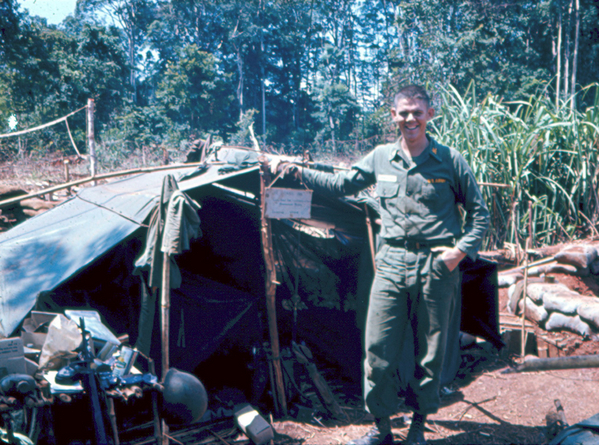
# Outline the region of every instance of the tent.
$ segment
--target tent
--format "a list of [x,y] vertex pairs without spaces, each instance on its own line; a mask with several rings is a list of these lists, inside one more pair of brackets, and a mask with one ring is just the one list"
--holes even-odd
[[[233,147],[221,147],[213,150],[204,165],[141,174],[79,191],[72,199],[0,235],[0,336],[12,336],[31,309],[60,311],[65,308],[95,308],[117,335],[128,333],[132,344],[137,341],[139,317],[145,290],[133,273],[135,260],[143,251],[150,213],[159,200],[163,178],[168,174],[173,174],[179,188],[200,204],[199,214],[203,236],[192,241],[190,249],[177,257],[183,280],[181,287],[172,291],[170,339],[171,365],[198,374],[208,387],[244,387],[247,399],[259,396],[264,384],[259,372],[265,351],[262,345],[268,340],[265,307],[265,268],[260,239],[260,179],[257,152]],[[333,198],[314,192],[310,219],[290,219],[272,220],[272,231],[277,271],[277,317],[282,345],[289,345],[292,339],[306,342],[320,362],[336,367],[338,376],[360,386],[362,350],[361,342],[368,292],[373,273],[365,214],[365,204],[369,206],[371,216],[376,215],[376,202],[366,197]],[[465,265],[462,310],[456,316],[465,331],[486,338],[499,347],[496,272],[495,264],[480,260]],[[451,381],[459,364],[459,350],[451,353],[446,380]],[[155,328],[150,355],[159,363],[160,341]],[[227,367],[240,370],[232,383]],[[279,181],[282,187],[298,187],[288,179]]]

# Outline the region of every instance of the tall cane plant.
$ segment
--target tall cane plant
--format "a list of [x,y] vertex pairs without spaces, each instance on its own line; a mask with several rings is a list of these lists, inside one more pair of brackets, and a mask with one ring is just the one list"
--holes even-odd
[[[541,94],[526,101],[505,102],[494,96],[488,96],[478,102],[475,88],[472,84],[462,97],[452,86],[442,90],[440,112],[431,125],[431,131],[439,141],[457,149],[465,156],[480,184],[492,217],[491,229],[485,242],[485,248],[496,248],[508,243],[522,244],[522,240],[529,236],[538,244],[549,244],[584,236],[598,236],[597,227],[599,204],[597,192],[599,133],[599,84],[592,84],[577,95],[593,95],[594,101],[583,113],[574,109],[568,101],[556,105],[548,94]],[[532,205],[529,213],[529,201]]]

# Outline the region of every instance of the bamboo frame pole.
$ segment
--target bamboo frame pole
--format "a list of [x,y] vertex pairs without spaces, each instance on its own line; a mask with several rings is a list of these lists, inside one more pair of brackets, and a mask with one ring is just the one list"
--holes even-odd
[[[23,200],[51,193],[68,188],[97,180],[107,179],[122,176],[134,174],[176,169],[204,165],[201,161],[197,163],[181,164],[176,164],[165,166],[132,169],[98,175],[94,177],[89,177],[45,189],[2,201],[0,201],[0,207],[2,207],[19,202]],[[224,164],[221,162],[217,162],[209,164],[213,165]]]
[[526,268],[533,268],[531,267],[547,264],[556,261],[554,256],[552,256],[533,262],[527,264],[529,265],[525,266],[519,266],[511,269],[507,269],[499,272],[499,275],[507,275],[515,272],[522,271]]
[[528,251],[531,247],[532,233],[532,201],[529,201],[528,204],[529,226],[529,233],[525,243],[524,256],[525,265],[524,263],[524,277],[522,301],[523,303],[522,314],[521,339],[521,356],[524,357],[525,353],[526,346],[527,334],[525,327],[527,307],[527,301],[528,269]]
[[525,261],[524,280],[522,298],[523,306],[522,310],[521,331],[521,356],[524,358],[525,354],[527,335],[526,328],[526,308],[528,276],[528,254],[525,249],[525,254],[524,263]]
[[261,181],[260,185],[261,197],[261,238],[266,269],[266,301],[272,357],[272,362],[274,370],[274,379],[273,386],[281,413],[284,418],[287,414],[287,406],[280,357],[280,351],[276,312],[276,271],[272,241],[272,236],[270,220],[265,216],[266,205],[265,200],[266,188],[270,181],[270,173],[267,159],[261,159],[260,164],[260,177]]
[[[170,257],[168,253],[164,251],[163,256],[162,283],[161,294],[161,328],[162,350],[162,382],[164,383],[169,367],[169,344],[170,338],[169,334],[170,324]],[[168,435],[169,429],[164,419],[162,421],[162,445],[168,445],[169,443]]]
[[516,367],[515,371],[519,372],[542,371],[550,370],[571,369],[594,368],[599,367],[599,355],[590,355],[586,356],[575,356],[546,358],[540,358],[528,359]]

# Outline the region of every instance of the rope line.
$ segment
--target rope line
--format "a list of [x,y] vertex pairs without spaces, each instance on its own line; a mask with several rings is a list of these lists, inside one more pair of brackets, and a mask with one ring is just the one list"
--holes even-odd
[[78,156],[81,157],[81,154],[78,149],[73,138],[69,127],[68,121],[65,117],[64,123],[65,122],[68,133],[72,144]]
[[42,125],[32,128],[25,130],[0,135],[0,138],[4,138],[22,135],[25,134],[55,125],[63,121],[66,121],[67,118],[81,111],[82,110],[87,108],[87,105],[75,111],[74,111],[69,114],[58,119]]

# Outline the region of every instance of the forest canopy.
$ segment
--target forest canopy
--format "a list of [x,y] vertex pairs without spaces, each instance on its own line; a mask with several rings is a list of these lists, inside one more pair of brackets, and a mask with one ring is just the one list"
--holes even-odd
[[[504,101],[528,100],[531,96],[545,96],[555,102],[566,101],[596,80],[599,69],[599,4],[593,0],[512,0],[505,2],[473,0],[78,0],[76,11],[58,25],[48,25],[45,19],[29,15],[16,0],[0,1],[0,134],[9,132],[9,119],[14,115],[20,130],[53,120],[85,105],[88,98],[96,100],[96,139],[105,152],[106,162],[135,150],[178,150],[194,139],[210,136],[234,143],[247,143],[248,125],[253,121],[255,133],[263,144],[292,152],[310,146],[331,154],[364,151],[394,131],[389,125],[388,105],[395,90],[408,83],[426,84],[440,102],[443,90],[450,86],[463,95],[471,87],[480,101],[489,95]],[[44,131],[44,136],[2,142],[0,156],[54,150],[72,150],[66,131]],[[81,114],[70,119],[75,142],[85,146],[85,117]],[[590,104],[581,93],[570,104],[581,111]]]

